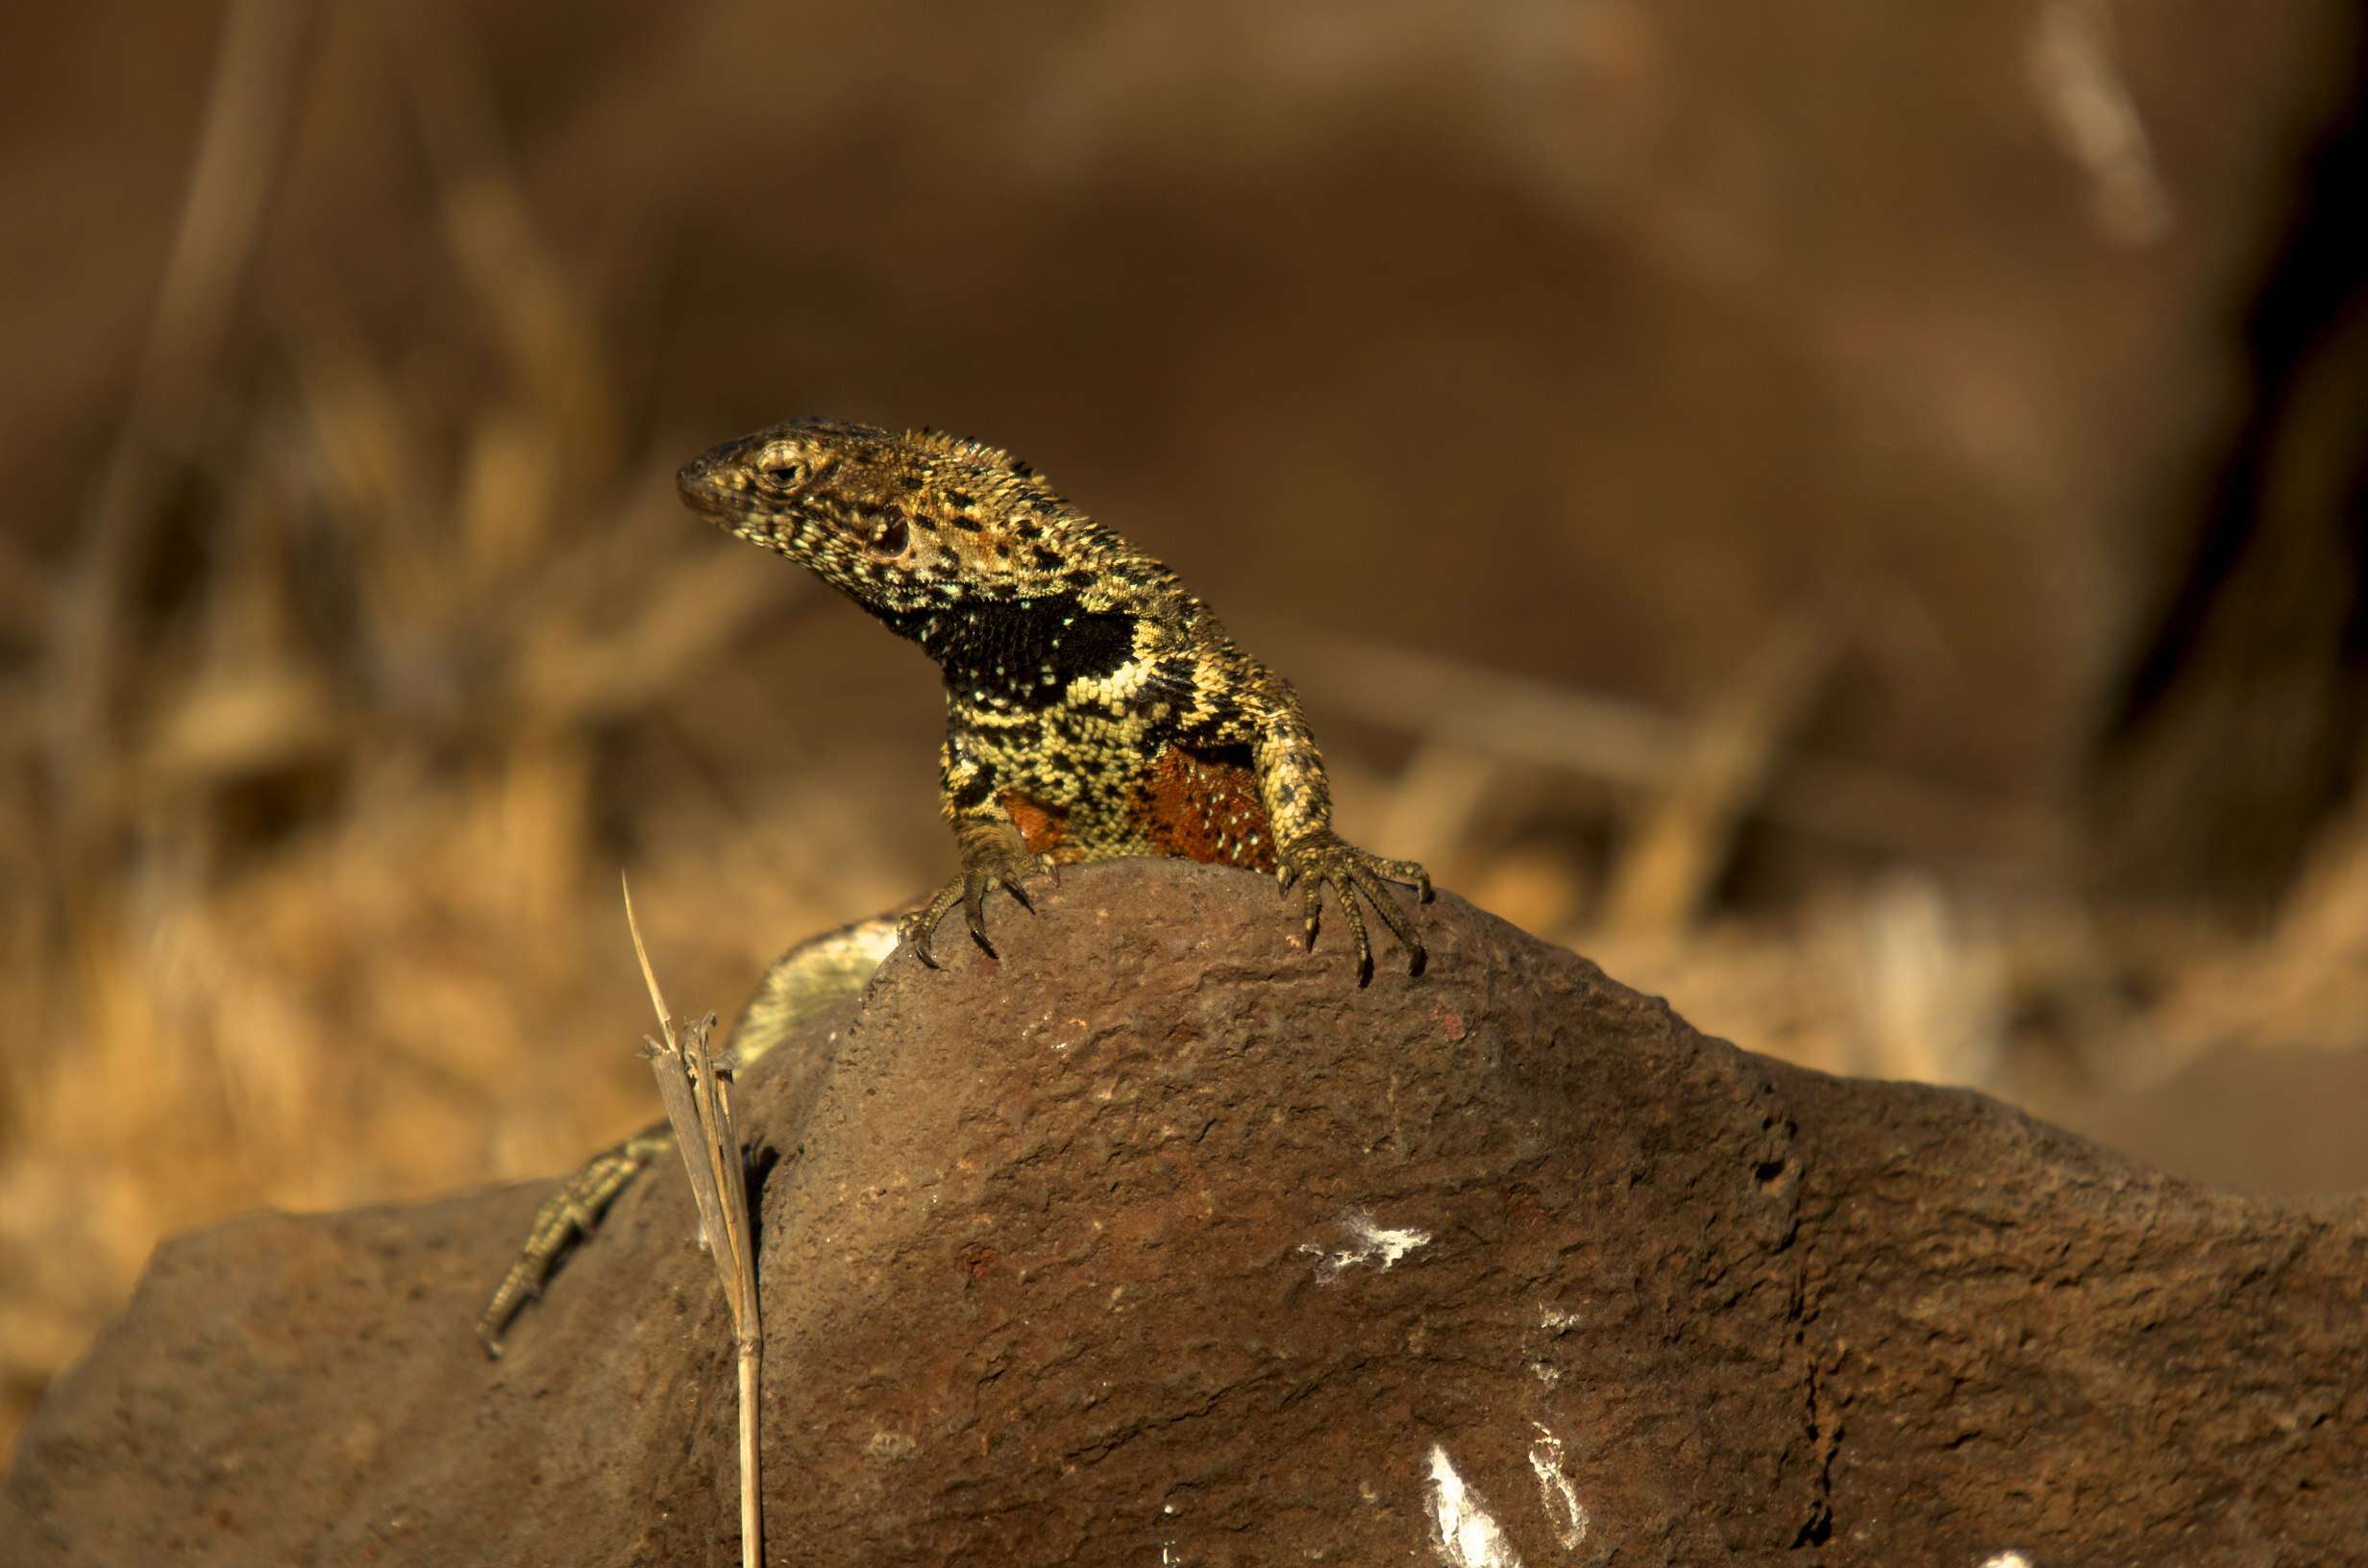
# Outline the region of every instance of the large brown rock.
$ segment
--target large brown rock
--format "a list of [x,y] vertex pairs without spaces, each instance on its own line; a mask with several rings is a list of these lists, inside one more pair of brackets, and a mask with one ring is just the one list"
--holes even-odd
[[[769,1554],[778,1563],[1600,1563],[1831,1560],[1905,1564],[2335,1562],[2368,1540],[2367,1209],[2252,1201],[2163,1177],[1971,1093],[1824,1079],[1700,1037],[1665,1006],[1448,896],[1424,914],[1430,971],[1355,989],[1334,930],[1309,958],[1268,883],[1221,869],[1147,861],[1072,870],[1032,919],[998,900],[999,964],[948,940],[942,974],[892,960],[864,1002],[749,1075],[742,1118],[773,1164],[761,1195]],[[736,1561],[729,1331],[678,1170],[633,1188],[488,1365],[469,1324],[541,1191],[512,1188],[407,1211],[252,1219],[163,1247],[130,1311],[28,1430],[0,1513],[11,1561],[629,1562]]]

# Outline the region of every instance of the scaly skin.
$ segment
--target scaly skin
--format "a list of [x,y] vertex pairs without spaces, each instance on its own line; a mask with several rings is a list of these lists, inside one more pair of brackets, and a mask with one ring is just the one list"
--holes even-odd
[[[1336,837],[1321,757],[1290,686],[1242,650],[1171,571],[1062,500],[1025,464],[991,447],[930,431],[906,434],[806,418],[718,446],[679,473],[682,497],[735,535],[801,562],[931,656],[946,674],[949,723],[941,759],[942,806],[953,829],[963,870],[893,928],[926,965],[937,926],[959,906],[972,938],[992,955],[983,901],[999,886],[1028,908],[1027,882],[1058,866],[1125,855],[1171,855],[1270,872],[1300,892],[1304,943],[1315,944],[1323,887],[1334,889],[1354,943],[1361,987],[1373,970],[1361,897],[1406,950],[1410,974],[1420,974],[1426,956],[1416,926],[1388,889],[1394,882],[1431,898],[1429,877],[1416,863],[1376,858]],[[566,1247],[593,1231],[604,1207],[674,1140],[662,1124],[602,1153],[540,1208],[522,1254],[489,1302],[478,1329],[489,1355],[514,1313],[542,1288]],[[812,1010],[859,988],[882,956],[887,923],[876,919],[803,943],[776,963],[733,1032],[729,1053],[744,1065],[771,1047]]]
[[1285,891],[1301,884],[1305,943],[1315,943],[1323,886],[1335,890],[1355,944],[1360,986],[1373,967],[1360,898],[1370,906],[1420,973],[1425,954],[1416,926],[1387,889],[1396,882],[1431,897],[1422,867],[1371,856],[1333,834],[1330,795],[1319,750],[1290,686],[1237,647],[1212,613],[1169,570],[1065,501],[1024,463],[997,449],[930,430],[907,433],[803,418],[716,447],[679,473],[682,498],[734,534],[802,564],[936,660],[946,675],[949,723],[941,760],[942,801],[960,852],[963,871],[904,922],[904,938],[925,964],[938,924],[959,905],[973,938],[990,953],[983,898],[999,886],[1026,908],[1028,880],[1059,865],[1126,855],[1172,855],[1276,873]]
[[[772,962],[734,1025],[721,1058],[734,1073],[747,1067],[820,1013],[861,990],[896,944],[897,921],[876,917],[808,939]],[[596,1155],[538,1208],[518,1256],[488,1300],[476,1328],[487,1356],[499,1359],[502,1335],[518,1311],[542,1290],[568,1248],[593,1234],[608,1205],[650,1164],[678,1147],[670,1126],[662,1121]]]

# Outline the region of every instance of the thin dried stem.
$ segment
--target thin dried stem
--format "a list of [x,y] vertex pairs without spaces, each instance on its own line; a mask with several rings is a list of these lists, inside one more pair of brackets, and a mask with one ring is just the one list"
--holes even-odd
[[761,1377],[762,1336],[744,1153],[733,1116],[728,1075],[718,1066],[710,1042],[716,1019],[713,1014],[680,1025],[666,1007],[626,884],[625,901],[629,931],[664,1039],[648,1041],[651,1065],[701,1216],[702,1239],[714,1261],[733,1320],[737,1356],[743,1561],[746,1568],[761,1563],[761,1489],[758,1414]]
[[668,1046],[679,1048],[675,1023],[665,1002],[643,939],[630,895],[629,878],[620,874],[621,890],[629,931],[638,965]]
[[184,199],[118,437],[99,474],[75,591],[60,597],[52,663],[54,694],[48,705],[50,762],[61,800],[70,804],[77,826],[103,815],[113,777],[102,765],[104,718],[114,688],[113,658],[118,649],[136,642],[119,626],[124,578],[160,501],[159,452],[175,447],[203,404],[199,385],[233,313],[229,306],[249,263],[287,134],[309,14],[292,0],[241,0],[226,13],[203,121],[196,136]]
[[[1442,745],[1507,761],[1533,764],[1622,787],[1665,792],[1694,766],[1698,725],[1656,707],[1375,641],[1274,628],[1258,627],[1259,646],[1276,650],[1301,691],[1321,706]],[[2060,813],[2011,806],[1899,772],[1813,754],[1779,755],[1764,787],[1742,801],[1746,815],[1831,842],[1864,846],[1940,864],[2005,862],[2042,869],[2063,864],[2069,852],[2069,825]]]
[[1605,923],[1614,929],[1663,933],[1685,929],[1708,903],[1716,878],[1724,871],[1746,815],[1758,807],[1778,763],[1832,670],[1841,643],[1827,616],[1806,612],[1791,618],[1757,645],[1730,686],[1696,724],[1675,774],[1636,810],[1606,902]]

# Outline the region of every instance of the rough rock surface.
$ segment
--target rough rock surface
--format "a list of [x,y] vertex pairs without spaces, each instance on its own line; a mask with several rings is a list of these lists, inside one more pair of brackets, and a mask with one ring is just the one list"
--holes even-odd
[[[1075,869],[1027,917],[998,899],[1000,964],[948,941],[942,974],[896,959],[828,1038],[749,1075],[743,1118],[777,1158],[761,1189],[769,1556],[780,1563],[1780,1562],[2294,1563],[2341,1561],[2368,1538],[2368,1204],[2256,1202],[2168,1179],[1970,1093],[1824,1079],[1703,1039],[1665,1006],[1447,895],[1426,914],[1430,972],[1354,987],[1337,939],[1303,956],[1269,883],[1178,861]],[[48,1397],[0,1501],[0,1556],[24,1562],[736,1562],[729,1332],[677,1170],[632,1188],[488,1365],[469,1325],[541,1190],[510,1188],[411,1210],[252,1219],[161,1248],[128,1314]]]

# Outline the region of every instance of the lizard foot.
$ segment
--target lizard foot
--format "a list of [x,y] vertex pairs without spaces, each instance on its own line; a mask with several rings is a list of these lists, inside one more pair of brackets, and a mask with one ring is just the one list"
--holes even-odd
[[1024,909],[1034,912],[1024,885],[1029,877],[1049,874],[1057,881],[1057,870],[1048,863],[1027,852],[1015,834],[1006,839],[997,838],[965,845],[965,869],[920,908],[903,916],[898,923],[900,939],[926,968],[940,968],[930,949],[930,941],[941,921],[959,904],[964,910],[968,931],[977,945],[991,957],[999,957],[984,929],[984,900],[988,892],[999,886]]
[[1397,884],[1413,888],[1421,903],[1433,898],[1431,880],[1422,867],[1413,862],[1377,858],[1326,831],[1310,834],[1281,847],[1279,879],[1285,895],[1295,883],[1302,883],[1306,946],[1313,950],[1319,927],[1322,888],[1329,883],[1336,894],[1355,942],[1360,988],[1369,984],[1373,966],[1366,923],[1357,900],[1361,894],[1408,954],[1410,977],[1423,973],[1427,953],[1412,919],[1395,903],[1389,885]]

